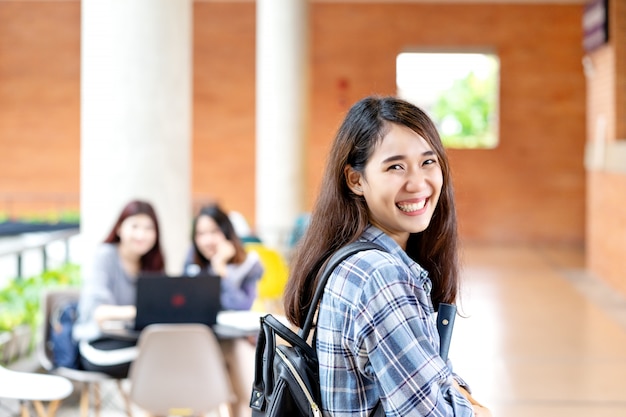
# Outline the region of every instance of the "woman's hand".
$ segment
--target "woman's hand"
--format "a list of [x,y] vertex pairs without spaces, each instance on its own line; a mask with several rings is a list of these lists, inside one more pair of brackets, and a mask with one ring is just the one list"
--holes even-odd
[[211,265],[213,269],[216,273],[222,277],[226,276],[226,266],[231,259],[232,259],[236,252],[235,246],[232,242],[225,238],[219,241],[216,247],[216,251],[211,260]]
[[478,404],[474,404],[472,405],[475,417],[492,417],[492,414],[490,410]]
[[465,388],[460,386],[456,380],[454,380],[454,385],[461,394],[466,397],[471,404],[472,405],[475,417],[492,417],[491,411],[476,401],[472,396]]
[[136,309],[134,305],[125,305],[121,306],[117,305],[100,305],[95,309],[94,313],[94,317],[101,328],[105,322],[118,321],[122,322],[125,321],[131,321],[135,319],[136,313]]

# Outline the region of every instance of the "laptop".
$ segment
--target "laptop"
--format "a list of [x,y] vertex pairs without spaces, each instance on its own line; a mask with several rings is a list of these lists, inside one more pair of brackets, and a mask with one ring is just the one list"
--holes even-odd
[[213,327],[217,321],[217,315],[221,308],[220,298],[221,280],[217,275],[202,274],[193,277],[185,276],[152,275],[140,276],[137,281],[136,306],[136,317],[132,330],[140,331],[150,324],[161,323],[201,323]]

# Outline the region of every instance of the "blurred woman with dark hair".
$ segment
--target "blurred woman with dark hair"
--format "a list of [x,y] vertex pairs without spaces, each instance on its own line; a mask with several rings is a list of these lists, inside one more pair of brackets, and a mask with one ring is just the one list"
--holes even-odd
[[145,201],[133,200],[126,205],[103,243],[97,248],[92,268],[86,276],[79,303],[78,318],[73,331],[74,338],[79,341],[79,348],[81,364],[84,369],[107,373],[115,377],[123,378],[127,376],[130,363],[136,355],[135,342],[116,340],[102,335],[101,326],[108,321],[132,321],[135,317],[136,279],[143,272],[164,272],[164,257],[160,245],[158,221],[155,211],[151,204]]
[[184,266],[185,271],[189,276],[205,271],[221,276],[221,299],[222,309],[229,310],[249,310],[252,306],[257,294],[257,283],[263,274],[264,270],[259,257],[255,251],[246,251],[227,214],[215,203],[202,208],[193,221],[192,230],[192,250]]
[[[255,251],[246,251],[227,213],[217,204],[212,204],[203,207],[194,219],[192,227],[192,247],[185,263],[184,270],[187,275],[194,275],[200,273],[213,273],[221,278],[221,288],[220,301],[222,310],[250,310],[257,295],[257,284],[265,272],[259,256]],[[255,353],[254,344],[244,338],[220,339],[220,344],[233,389],[237,399],[231,406],[231,416],[242,417],[250,415],[249,400],[250,391],[254,378],[254,370],[253,366]]]

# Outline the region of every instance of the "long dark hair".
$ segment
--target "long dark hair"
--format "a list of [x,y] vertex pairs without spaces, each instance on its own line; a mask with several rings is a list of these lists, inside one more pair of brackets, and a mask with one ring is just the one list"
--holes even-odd
[[121,241],[118,234],[118,230],[124,220],[132,216],[140,214],[148,215],[152,220],[154,224],[156,235],[155,245],[145,254],[140,259],[140,270],[147,272],[162,272],[164,269],[164,258],[160,243],[160,239],[159,226],[155,210],[152,205],[148,202],[140,200],[132,200],[123,208],[118,218],[113,227],[104,241],[106,243],[113,243],[117,244]]
[[301,327],[311,302],[318,280],[307,280],[307,274],[325,258],[344,245],[357,239],[369,224],[368,210],[365,200],[351,192],[346,182],[344,170],[347,165],[362,173],[375,148],[390,129],[390,123],[406,126],[425,139],[437,156],[443,173],[443,184],[440,197],[428,228],[420,233],[411,234],[407,242],[406,253],[428,271],[433,284],[431,295],[435,309],[442,302],[453,303],[457,295],[459,283],[457,244],[458,237],[454,196],[448,159],[436,127],[427,115],[415,105],[394,97],[372,97],[361,99],[348,112],[336,135],[330,151],[318,198],[312,212],[309,227],[295,250],[290,269],[291,274],[284,293],[285,309],[288,319],[293,323]]
[[243,244],[235,231],[234,227],[227,214],[222,210],[218,204],[211,204],[201,208],[200,212],[194,219],[192,225],[192,239],[194,251],[194,262],[204,270],[211,262],[203,256],[197,246],[195,238],[196,230],[198,219],[202,216],[207,216],[213,219],[224,235],[226,239],[232,242],[235,248],[235,254],[229,263],[239,264],[245,261],[247,255]]

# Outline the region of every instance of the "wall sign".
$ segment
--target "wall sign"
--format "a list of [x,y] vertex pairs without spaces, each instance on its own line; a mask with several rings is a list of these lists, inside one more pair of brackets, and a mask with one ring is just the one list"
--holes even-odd
[[583,31],[584,29],[583,46],[586,52],[590,52],[607,43],[608,41],[608,0],[588,0],[585,5],[585,8],[583,14]]

